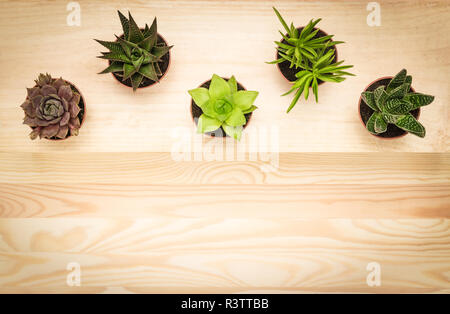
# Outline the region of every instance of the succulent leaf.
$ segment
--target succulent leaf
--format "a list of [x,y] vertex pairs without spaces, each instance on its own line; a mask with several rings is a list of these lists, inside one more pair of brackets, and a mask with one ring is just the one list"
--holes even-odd
[[287,110],[287,113],[289,113],[293,108],[295,106],[303,91],[303,88],[298,88],[298,89],[290,105]]
[[397,121],[396,126],[410,133],[423,138],[424,137],[426,133],[425,129],[422,124],[419,123],[412,115],[408,113]]
[[406,69],[402,69],[390,82],[386,88],[386,92],[389,93],[396,88],[405,83],[407,73]]
[[204,114],[202,114],[199,119],[198,122],[198,133],[205,133],[214,131],[220,128],[222,124],[223,123],[215,118],[210,117]]
[[121,54],[113,52],[111,52],[99,57],[99,58],[106,59],[112,61],[116,61],[126,63],[131,63],[131,61],[125,54]]
[[418,93],[408,93],[403,99],[413,105],[411,111],[420,107],[428,105],[433,102],[434,98],[434,96]]
[[144,55],[142,55],[136,60],[132,60],[132,64],[135,70],[138,71],[139,71],[140,68],[144,61]]
[[405,83],[409,83],[411,86],[412,82],[412,76],[411,75],[407,75],[405,79]]
[[315,96],[315,101],[318,102],[318,82],[316,77],[314,77],[312,85],[313,92]]
[[200,107],[204,106],[204,105],[210,98],[208,89],[201,87],[199,88],[193,89],[188,91],[188,92],[196,104]]
[[144,36],[144,37],[148,37],[149,33],[149,29],[148,24],[145,24],[144,30],[142,32]]
[[386,101],[385,111],[388,113],[396,115],[403,115],[411,111],[412,105],[409,103],[401,99],[395,98],[394,99],[390,99]]
[[128,41],[132,42],[137,43],[141,42],[144,38],[144,37],[140,29],[131,15],[129,11],[129,18],[128,16],[129,26],[129,35],[127,39]]
[[314,77],[312,76],[310,76],[305,82],[304,90],[303,92],[305,100],[307,100],[309,96],[310,85]]
[[104,41],[95,39],[98,43],[102,45],[108,49],[112,52],[119,54],[123,54],[124,52],[121,45],[117,42]]
[[376,104],[374,94],[372,91],[365,91],[363,92],[362,92],[361,96],[364,101],[372,110],[377,111],[379,110],[378,106]]
[[119,72],[123,71],[123,65],[119,62],[112,62],[107,68],[97,74],[102,74],[114,72]]
[[228,83],[230,87],[231,93],[237,93],[238,89],[237,82],[234,76],[232,76],[228,81]]
[[127,18],[119,11],[118,12],[118,13],[121,23],[124,35],[124,38],[128,39],[129,37],[129,22]]
[[153,81],[159,81],[159,80],[158,76],[154,67],[154,63],[149,63],[140,67],[139,72],[140,74],[149,79]]
[[385,106],[385,104],[389,96],[385,90],[384,89],[378,99],[377,104],[378,107],[380,111],[383,111]]
[[118,43],[119,41],[119,45],[120,43],[122,47],[124,46],[128,47],[128,50],[130,50],[130,56],[131,54],[131,50],[134,48],[139,48],[139,46],[138,44],[127,40],[123,38],[116,35],[115,36]]
[[388,113],[383,112],[382,115],[384,120],[389,124],[393,124],[397,123],[398,120],[404,116],[405,115],[396,115]]
[[[152,35],[150,35],[142,40],[138,45],[140,47],[148,51],[153,47],[154,47],[157,40],[157,35],[156,33]],[[169,47],[166,52],[170,49]],[[161,54],[162,55],[166,53]]]
[[244,115],[247,114],[251,113],[252,112],[257,109],[259,108],[254,105],[253,105],[251,106],[245,110],[243,110]]
[[143,35],[144,35],[144,39],[143,40],[139,45],[145,49],[149,51],[152,47],[156,45],[157,41],[157,21],[156,17],[155,17],[152,24],[150,28],[146,25],[147,28]]
[[157,77],[159,80],[159,77],[163,75],[163,74],[159,65],[158,62],[154,62],[156,63],[153,63],[155,69],[156,75],[157,73]]
[[133,44],[125,40],[120,37],[116,36],[116,43],[119,43],[123,52],[129,58],[131,58],[131,53],[133,46],[130,44]]
[[226,134],[231,137],[239,141],[241,139],[243,128],[243,126],[236,126],[234,127],[224,123],[222,126]]
[[382,133],[386,132],[387,128],[387,124],[385,120],[383,118],[381,114],[377,114],[375,117],[374,125],[374,129],[376,133]]
[[244,125],[246,122],[245,116],[240,108],[236,106],[231,113],[231,114],[225,121],[226,124],[234,127]]
[[282,25],[285,29],[288,34],[289,34],[291,38],[292,37],[291,30],[288,26],[287,24],[279,12],[274,6],[273,9],[279,20]]
[[140,73],[136,73],[131,76],[131,82],[133,90],[134,91],[138,88],[141,83],[143,79],[143,75]]
[[169,52],[169,50],[174,46],[167,46],[159,47],[155,46],[151,51],[151,54],[157,59],[159,59],[167,53]]
[[391,90],[389,94],[388,92],[388,99],[399,98],[403,98],[406,94],[408,91],[410,87],[410,84],[408,83],[404,83]]
[[375,102],[376,102],[378,108],[380,108],[379,103],[379,101],[382,96],[385,86],[384,87],[383,85],[378,87],[374,90],[373,94],[374,93]]
[[246,110],[250,108],[253,104],[259,93],[256,91],[247,91],[241,90],[243,91],[238,91],[236,92],[232,95],[233,101],[240,109],[245,111]]
[[124,62],[122,72],[123,70],[123,76],[122,81],[126,81],[128,79],[135,73],[136,73],[136,70],[134,66]]
[[376,130],[375,129],[375,122],[379,114],[380,113],[374,112],[368,120],[366,124],[366,127],[369,132],[373,134],[377,134]]
[[209,90],[210,97],[215,100],[218,99],[223,98],[231,94],[231,90],[230,87],[226,81],[222,78],[215,74],[214,74],[212,78]]

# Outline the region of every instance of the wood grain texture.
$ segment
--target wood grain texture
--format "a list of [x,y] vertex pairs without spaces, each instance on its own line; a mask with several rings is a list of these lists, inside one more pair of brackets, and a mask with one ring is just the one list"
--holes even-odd
[[[0,103],[0,293],[188,293],[287,292],[450,293],[450,204],[449,67],[450,2],[446,1],[381,1],[382,27],[367,27],[367,1],[150,1],[80,1],[82,26],[66,26],[66,1],[24,1],[0,0],[0,31],[11,40],[0,41],[2,60]],[[280,26],[270,6],[275,5],[287,19],[301,26],[312,18],[322,17],[321,28],[347,43],[339,46],[339,57],[354,65],[355,76],[340,84],[325,84],[320,87],[320,103],[302,102],[288,115],[284,113],[290,99],[278,96],[290,87],[273,66],[263,63],[272,59]],[[121,31],[116,9],[131,10],[138,23],[150,22],[156,14],[160,31],[173,47],[171,68],[160,85],[133,93],[108,76],[95,75],[106,65],[95,57],[102,48],[91,39],[111,39]],[[425,140],[409,135],[395,141],[380,140],[367,133],[357,116],[357,103],[361,90],[377,77],[395,74],[403,66],[414,76],[413,86],[419,91],[435,95],[435,103],[423,109],[420,119],[428,130]],[[75,82],[87,99],[88,115],[79,137],[60,142],[29,141],[27,127],[21,124],[23,113],[19,107],[38,72],[49,72]],[[210,77],[213,72],[229,77],[233,73],[246,88],[260,91],[255,114],[240,143],[197,136],[189,112],[189,90]],[[381,287],[369,287],[366,283],[368,262],[381,264]],[[66,283],[69,262],[81,264],[81,287],[70,287]]]
[[259,154],[253,162],[246,153],[241,161],[235,160],[226,161],[226,154],[218,156],[223,160],[215,161],[205,161],[206,155],[200,155],[197,162],[195,154],[191,154],[188,161],[178,159],[178,154],[162,153],[41,153],[0,153],[0,183],[95,183],[118,184],[259,184],[368,184],[376,185],[397,184],[448,184],[450,180],[450,155],[446,153],[386,153],[382,154],[364,153],[290,153],[270,154],[263,159]]
[[218,185],[211,186],[205,185],[129,185],[33,184],[0,184],[0,217],[6,218],[63,217],[164,217],[174,219],[212,217],[225,218],[229,217],[262,218],[342,218],[409,218],[440,217],[450,218],[450,184],[440,185],[360,185],[356,184],[340,185]]
[[[251,132],[271,126],[279,130],[279,150],[285,152],[326,152],[405,151],[448,152],[450,145],[447,123],[449,119],[449,65],[447,55],[450,45],[448,36],[440,36],[450,31],[449,1],[444,0],[400,2],[394,1],[380,1],[382,9],[382,26],[370,28],[366,23],[368,1],[293,1],[279,2],[253,1],[79,1],[82,9],[81,27],[66,26],[66,1],[1,1],[0,6],[0,29],[7,38],[19,38],[33,49],[25,49],[13,39],[0,42],[2,58],[13,62],[4,62],[0,76],[1,89],[0,94],[0,150],[44,152],[55,151],[144,151],[169,152],[175,141],[170,136],[175,129],[195,131],[189,111],[190,97],[186,91],[196,87],[215,73],[225,76],[235,75],[246,88],[261,91],[256,103],[258,108],[246,132]],[[271,5],[276,5],[287,20],[302,26],[312,18],[322,17],[321,28],[346,43],[339,46],[339,57],[354,65],[353,71],[356,75],[339,84],[328,83],[320,87],[320,103],[302,101],[288,116],[285,112],[291,97],[280,97],[290,86],[273,65],[263,63],[274,58],[274,40],[279,40],[280,25],[272,10]],[[164,80],[157,86],[134,93],[119,84],[109,75],[97,75],[105,66],[105,62],[96,58],[102,48],[93,38],[114,40],[113,33],[120,34],[121,28],[116,9],[131,10],[139,24],[151,21],[157,15],[159,30],[173,46],[171,67]],[[402,68],[407,68],[414,78],[413,85],[416,90],[437,96],[434,103],[423,109],[420,119],[427,128],[427,136],[423,139],[410,135],[395,141],[387,141],[373,137],[365,129],[359,120],[357,105],[360,93],[369,83],[380,77],[397,73]],[[56,76],[60,75],[76,84],[85,96],[88,108],[88,115],[78,138],[72,138],[62,143],[43,141],[30,142],[28,138],[29,128],[21,124],[23,113],[20,106],[26,94],[25,87],[30,87],[38,73],[47,71]],[[48,23],[48,16],[52,16],[52,23]],[[192,134],[197,140],[202,136]]]
[[78,262],[84,266],[82,270],[83,278],[82,286],[71,290],[81,292],[100,292],[110,287],[118,286],[130,291],[161,292],[222,292],[224,287],[227,292],[296,291],[336,291],[345,292],[369,290],[365,282],[366,274],[365,268],[368,262],[377,261],[382,265],[382,286],[371,291],[382,292],[390,291],[405,292],[435,292],[449,288],[450,272],[446,264],[450,258],[450,235],[449,220],[435,219],[394,220],[386,219],[377,220],[325,219],[316,220],[268,219],[138,219],[101,219],[30,219],[0,220],[2,234],[0,259],[3,263],[0,285],[14,289],[42,289],[46,291],[68,291],[64,285],[66,273],[65,266],[70,262]]

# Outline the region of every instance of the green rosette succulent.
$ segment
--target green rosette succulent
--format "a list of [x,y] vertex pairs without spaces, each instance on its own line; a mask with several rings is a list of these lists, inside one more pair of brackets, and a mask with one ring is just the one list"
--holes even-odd
[[209,89],[202,87],[194,89],[188,91],[195,103],[202,109],[202,113],[198,120],[197,127],[197,133],[203,133],[212,132],[217,130],[222,127],[227,135],[235,139],[240,140],[243,128],[247,121],[245,115],[250,113],[257,109],[253,104],[258,95],[258,91],[252,91],[238,90],[237,82],[234,75],[227,81],[215,74],[214,73],[210,84]]
[[365,103],[374,111],[366,123],[366,127],[369,132],[376,135],[386,132],[388,124],[393,124],[405,131],[420,137],[425,137],[426,132],[424,126],[419,122],[415,118],[410,112],[424,106],[428,105],[433,102],[434,96],[413,92],[410,91],[412,80],[412,76],[408,75],[406,69],[402,69],[395,77],[391,79],[387,86],[382,85],[378,87],[373,91],[366,91],[362,92],[361,96]]
[[21,106],[25,113],[24,124],[28,125],[33,129],[30,135],[30,139],[43,138],[52,139],[54,138],[63,139],[71,135],[78,135],[81,124],[78,116],[81,110],[79,106],[81,95],[73,90],[69,84],[61,78],[57,79],[53,79],[49,74],[40,74],[34,87],[27,89],[27,97],[25,101]]
[[159,64],[162,60],[163,56],[168,53],[173,46],[168,46],[163,42],[158,42],[157,25],[156,17],[150,27],[146,24],[143,30],[139,28],[130,13],[128,19],[118,10],[118,13],[123,29],[123,37],[116,36],[116,42],[95,40],[109,50],[109,52],[103,52],[99,58],[110,60],[111,64],[99,74],[114,73],[121,77],[123,82],[130,79],[133,90],[134,91],[142,84],[144,77],[152,81],[159,82],[159,77],[163,75]]

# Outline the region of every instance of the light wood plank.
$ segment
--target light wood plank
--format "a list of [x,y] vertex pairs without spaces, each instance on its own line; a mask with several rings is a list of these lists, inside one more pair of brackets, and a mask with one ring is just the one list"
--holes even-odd
[[409,218],[442,217],[450,218],[450,184],[440,185],[300,185],[171,185],[104,185],[82,184],[63,185],[47,184],[0,184],[0,217],[6,218],[29,217],[83,217],[87,219],[95,217],[128,217],[199,218],[203,217],[220,218],[316,218]]
[[[324,220],[248,219],[64,219],[20,219],[8,220],[0,219],[2,238],[0,242],[0,259],[3,271],[0,280],[2,288],[23,291],[59,291],[101,291],[110,287],[153,292],[174,291],[191,291],[230,292],[284,290],[296,291],[435,292],[450,289],[450,231],[448,219],[365,220],[335,219]],[[79,262],[82,272],[82,287],[70,289],[66,286],[66,265],[70,262]],[[369,289],[366,283],[366,264],[373,261],[380,263],[382,274],[381,287]]]
[[226,161],[226,154],[220,155],[224,161],[205,161],[207,154],[199,155],[191,154],[187,157],[190,161],[178,160],[179,156],[167,153],[33,153],[0,152],[0,183],[44,183],[51,184],[58,183],[155,184],[340,184],[373,184],[377,185],[406,184],[450,184],[450,154],[410,153],[288,153],[257,155],[252,162],[250,154],[244,154],[242,160]]

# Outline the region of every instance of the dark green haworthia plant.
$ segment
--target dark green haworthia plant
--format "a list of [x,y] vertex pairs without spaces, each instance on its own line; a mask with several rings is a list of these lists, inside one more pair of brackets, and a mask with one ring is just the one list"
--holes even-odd
[[194,89],[188,91],[195,103],[201,108],[203,113],[199,118],[197,125],[197,133],[203,133],[212,132],[218,130],[221,126],[226,134],[240,141],[243,127],[247,122],[245,115],[250,113],[257,109],[253,104],[258,95],[258,91],[238,91],[237,82],[234,75],[227,81],[215,74],[214,73],[210,84],[209,89],[202,87]]
[[395,77],[391,79],[387,86],[382,85],[378,87],[373,91],[364,91],[361,95],[364,101],[374,112],[368,120],[366,124],[367,130],[373,134],[380,134],[386,132],[388,124],[394,124],[398,127],[410,133],[423,138],[426,134],[424,126],[414,118],[410,112],[416,109],[429,104],[434,101],[434,96],[414,92],[410,92],[412,77],[408,75],[406,70],[402,69]]
[[130,79],[134,91],[139,87],[144,77],[157,82],[162,74],[159,64],[163,56],[168,53],[172,46],[168,46],[163,42],[158,42],[157,25],[156,17],[150,27],[146,24],[144,30],[139,28],[130,13],[127,19],[119,10],[118,12],[123,30],[123,36],[117,37],[115,42],[95,40],[109,50],[109,52],[103,52],[99,58],[110,60],[111,64],[99,74],[114,72],[124,80]]
[[280,58],[268,63],[273,64],[284,62],[290,62],[290,68],[300,69],[296,76],[297,78],[292,87],[284,96],[296,91],[293,99],[287,110],[288,113],[296,104],[303,93],[306,101],[311,87],[317,103],[318,101],[318,89],[319,81],[332,82],[340,83],[345,79],[344,75],[355,75],[344,70],[354,67],[351,65],[341,65],[345,61],[333,62],[335,58],[335,50],[331,48],[335,45],[343,43],[342,41],[333,41],[331,40],[334,35],[318,36],[319,30],[314,28],[322,19],[312,20],[299,32],[292,22],[290,28],[276,8],[274,6],[274,10],[279,20],[285,29],[287,34],[280,33],[285,43],[276,41],[277,48]]

